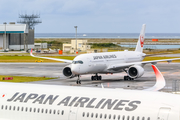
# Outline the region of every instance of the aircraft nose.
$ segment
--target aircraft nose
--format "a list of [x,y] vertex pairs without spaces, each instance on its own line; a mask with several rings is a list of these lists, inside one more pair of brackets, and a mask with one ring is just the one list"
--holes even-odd
[[79,74],[79,70],[80,71],[78,66],[75,65],[74,64],[71,68],[72,73],[75,74]]

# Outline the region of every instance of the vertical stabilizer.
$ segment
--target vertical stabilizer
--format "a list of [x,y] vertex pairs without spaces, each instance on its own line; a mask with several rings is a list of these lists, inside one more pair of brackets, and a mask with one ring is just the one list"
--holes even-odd
[[145,31],[146,25],[144,24],[143,23],[140,35],[137,43],[135,51],[138,52],[142,52],[143,50],[144,43]]

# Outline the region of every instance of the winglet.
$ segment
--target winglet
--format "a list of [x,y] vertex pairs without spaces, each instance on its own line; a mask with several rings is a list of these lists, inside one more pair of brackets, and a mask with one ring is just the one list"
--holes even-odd
[[157,91],[163,89],[166,84],[165,80],[163,76],[156,66],[154,65],[152,65],[152,67],[156,76],[156,84],[152,87],[144,90],[153,91]]
[[31,47],[31,50],[30,55],[33,56],[34,56],[32,53],[33,49]]

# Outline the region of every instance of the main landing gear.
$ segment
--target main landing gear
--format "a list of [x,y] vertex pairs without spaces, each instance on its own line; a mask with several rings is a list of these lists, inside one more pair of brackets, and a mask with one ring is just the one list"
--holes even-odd
[[124,76],[124,80],[133,80],[135,79],[128,76]]
[[81,84],[80,76],[78,74],[78,78],[76,82],[77,84]]
[[94,80],[102,80],[102,77],[100,76],[98,76],[97,72],[96,75],[91,77],[92,82]]

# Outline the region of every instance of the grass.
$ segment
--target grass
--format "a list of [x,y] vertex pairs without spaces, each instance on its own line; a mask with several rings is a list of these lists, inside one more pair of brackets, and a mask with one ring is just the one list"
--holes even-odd
[[[10,76],[0,75],[0,82],[17,82],[15,83],[24,82],[28,82],[39,81],[53,79],[55,78],[41,77],[34,77],[20,76]],[[3,77],[13,77],[13,80],[2,80]]]
[[[43,62],[60,62],[58,61],[43,59],[41,59],[29,56],[7,56],[3,55],[5,56],[0,56],[0,62],[35,62],[35,60],[43,60]],[[64,59],[73,60],[75,56],[50,56],[50,58],[55,58]]]

